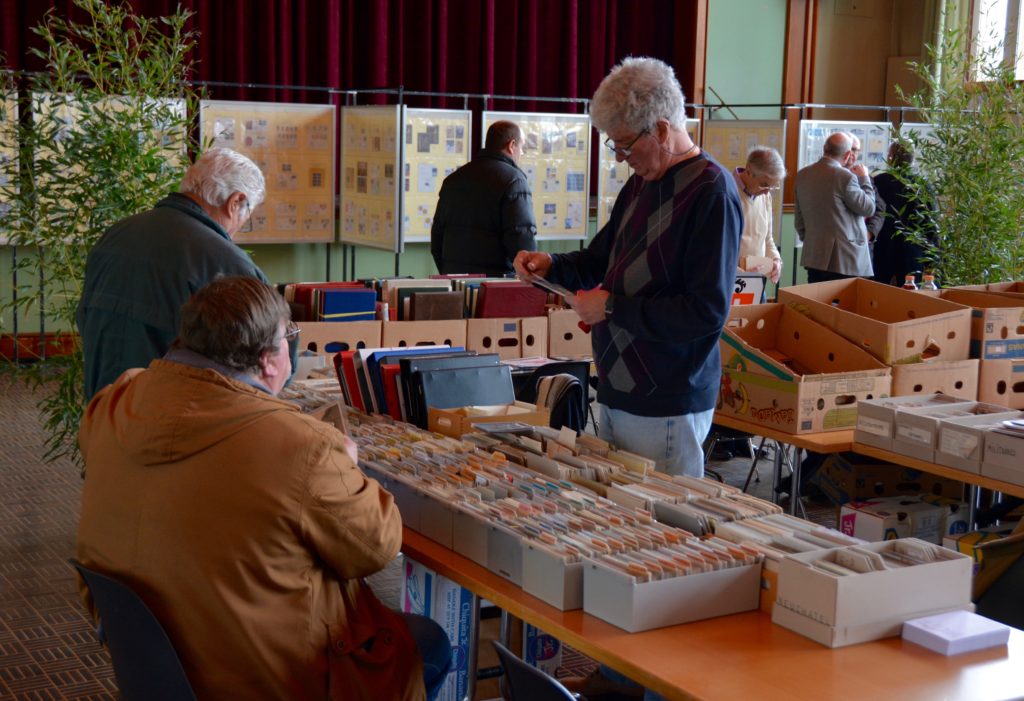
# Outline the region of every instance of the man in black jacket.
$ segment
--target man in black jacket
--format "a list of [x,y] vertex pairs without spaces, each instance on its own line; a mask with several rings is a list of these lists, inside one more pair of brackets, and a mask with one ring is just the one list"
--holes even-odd
[[524,152],[523,132],[518,125],[509,121],[497,121],[488,130],[484,149],[470,162],[448,176],[442,186],[431,230],[431,253],[441,274],[481,273],[491,276],[503,276],[514,271],[512,261],[519,250],[536,250],[536,225],[532,207],[532,197],[525,173],[517,165]]

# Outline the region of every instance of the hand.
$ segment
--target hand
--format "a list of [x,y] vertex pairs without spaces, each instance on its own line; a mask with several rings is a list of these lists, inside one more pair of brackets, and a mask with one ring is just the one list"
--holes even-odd
[[769,277],[773,283],[777,284],[780,278],[783,263],[781,259],[774,259],[772,267],[769,273]]
[[347,435],[342,435],[345,452],[351,459],[355,465],[358,465],[358,445]]
[[591,326],[606,320],[605,305],[610,294],[599,285],[591,290],[581,290],[572,297],[567,299],[570,306],[576,310],[582,322]]
[[851,171],[860,178],[864,178],[868,177],[869,172],[867,168],[864,164],[857,164],[851,168]]
[[550,254],[542,252],[534,252],[523,250],[517,253],[513,263],[516,275],[520,279],[529,282],[534,276],[538,277],[545,278],[550,270],[552,259]]

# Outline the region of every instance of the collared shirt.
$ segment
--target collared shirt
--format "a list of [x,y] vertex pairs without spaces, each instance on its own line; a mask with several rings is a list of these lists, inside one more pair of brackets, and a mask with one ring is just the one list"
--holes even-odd
[[242,382],[268,394],[273,394],[267,387],[252,375],[216,362],[194,351],[184,348],[172,348],[164,356],[163,360],[201,369],[211,369],[228,378]]

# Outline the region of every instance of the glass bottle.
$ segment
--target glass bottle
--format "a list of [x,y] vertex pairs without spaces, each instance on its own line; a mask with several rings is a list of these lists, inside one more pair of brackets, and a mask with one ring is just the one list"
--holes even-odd
[[934,274],[923,274],[922,279],[921,289],[928,290],[938,290],[939,288],[935,281]]
[[905,275],[905,280],[903,286],[904,289],[911,290],[919,290],[915,280],[915,275],[912,273],[909,274]]

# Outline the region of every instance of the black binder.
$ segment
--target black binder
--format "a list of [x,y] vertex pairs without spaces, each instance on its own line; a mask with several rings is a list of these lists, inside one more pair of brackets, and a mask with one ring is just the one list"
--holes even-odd
[[514,402],[514,394],[510,367],[505,365],[469,367],[423,371],[418,373],[422,383],[424,406],[446,409],[466,406],[491,405],[502,405]]
[[419,372],[466,367],[485,367],[500,365],[500,357],[497,353],[476,355],[472,350],[461,353],[453,353],[442,355],[411,357],[400,358],[402,388],[406,399],[407,417],[410,422],[422,428],[427,428],[427,411],[423,396],[423,386]]

